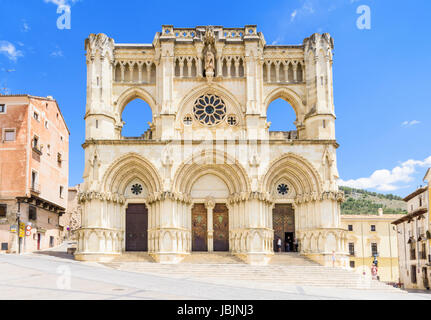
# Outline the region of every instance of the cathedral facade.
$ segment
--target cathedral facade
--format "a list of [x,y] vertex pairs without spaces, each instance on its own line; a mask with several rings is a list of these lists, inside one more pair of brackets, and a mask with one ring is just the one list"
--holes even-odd
[[[74,257],[80,260],[109,261],[128,251],[147,252],[158,262],[177,263],[194,251],[227,251],[252,264],[265,264],[278,248],[277,243],[282,242],[281,250],[297,247],[299,252],[322,264],[346,265],[346,232],[340,224],[340,203],[344,199],[336,184],[338,176],[336,159],[335,118],[333,99],[332,60],[333,40],[328,33],[315,34],[304,40],[302,45],[267,45],[263,36],[254,25],[237,28],[210,26],[179,28],[164,24],[151,44],[120,44],[103,34],[92,34],[86,39],[87,85],[85,159],[84,182],[78,197],[82,207],[82,224],[78,232],[78,247]],[[126,105],[134,99],[143,99],[152,109],[152,121],[148,130],[140,137],[122,137],[122,113]],[[267,111],[269,104],[279,97],[288,102],[296,114],[295,131],[271,131]]]

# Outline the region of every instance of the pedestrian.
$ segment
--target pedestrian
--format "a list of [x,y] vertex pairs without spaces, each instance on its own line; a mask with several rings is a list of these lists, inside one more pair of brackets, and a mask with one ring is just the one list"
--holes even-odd
[[290,245],[289,240],[286,240],[285,245],[285,250],[286,252],[290,252]]
[[281,238],[278,238],[277,242],[277,246],[278,252],[281,252],[281,248],[282,244]]
[[333,249],[332,254],[332,263],[333,267],[335,267],[336,255],[335,257],[335,252]]
[[294,237],[293,246],[293,250],[294,252],[298,252],[298,242],[296,238],[297,237]]

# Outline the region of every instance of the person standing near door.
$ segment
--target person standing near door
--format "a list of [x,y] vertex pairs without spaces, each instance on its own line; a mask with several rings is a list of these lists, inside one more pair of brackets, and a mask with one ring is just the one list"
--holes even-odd
[[282,244],[281,238],[278,238],[277,242],[277,246],[278,252],[281,252],[281,248]]
[[290,239],[287,239],[285,242],[285,252],[290,252]]

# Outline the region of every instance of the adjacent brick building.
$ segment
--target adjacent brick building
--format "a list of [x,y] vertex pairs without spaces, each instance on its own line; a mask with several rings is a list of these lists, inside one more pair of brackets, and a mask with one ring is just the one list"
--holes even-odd
[[29,252],[58,245],[60,241],[60,235],[59,216],[66,211],[68,196],[68,179],[69,131],[56,101],[51,97],[39,97],[28,95],[0,95],[0,236],[1,250],[8,252],[18,252],[17,232],[12,227],[17,225],[17,216],[20,215],[20,221],[32,227],[31,233],[23,238],[20,243],[21,252]]

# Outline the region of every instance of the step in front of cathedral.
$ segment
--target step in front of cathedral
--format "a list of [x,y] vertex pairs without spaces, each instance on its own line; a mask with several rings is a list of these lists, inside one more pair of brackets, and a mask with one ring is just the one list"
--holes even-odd
[[291,286],[310,286],[314,287],[343,288],[386,291],[391,292],[402,292],[402,291],[344,268],[323,266],[297,253],[275,253],[267,265],[250,265],[228,252],[194,252],[187,256],[180,264],[170,264],[156,263],[148,253],[138,252],[140,253],[127,253],[110,262],[101,263],[107,267],[124,271],[154,275],[178,279],[185,279],[220,284],[279,289],[287,288]]

